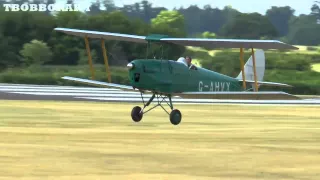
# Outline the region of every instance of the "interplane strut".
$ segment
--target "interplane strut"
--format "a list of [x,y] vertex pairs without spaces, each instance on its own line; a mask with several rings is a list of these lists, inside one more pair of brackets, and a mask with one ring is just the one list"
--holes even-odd
[[245,76],[244,65],[244,55],[243,48],[240,48],[240,64],[242,73],[243,85],[243,89],[245,92],[246,88]]
[[[91,75],[91,79],[94,80],[95,78],[93,63],[91,53],[88,37],[86,36],[84,37],[86,49],[88,58],[88,62],[90,67]],[[101,39],[101,46],[103,54],[104,61],[105,65],[105,70],[106,68],[108,82],[111,83],[111,74],[109,68],[108,59],[107,55],[106,50],[104,39]]]
[[89,37],[85,36],[85,42],[87,53],[88,58],[88,62],[90,66],[91,75],[91,79],[93,80],[95,79],[93,66],[91,52],[89,44],[88,38]]
[[253,67],[254,73],[255,88],[256,93],[258,90],[257,76],[256,69],[256,64],[254,50],[255,49],[251,48],[252,52]]
[[106,51],[104,39],[101,39],[101,46],[103,54],[105,66],[107,74],[108,82],[111,83],[111,75],[109,67],[107,54]]

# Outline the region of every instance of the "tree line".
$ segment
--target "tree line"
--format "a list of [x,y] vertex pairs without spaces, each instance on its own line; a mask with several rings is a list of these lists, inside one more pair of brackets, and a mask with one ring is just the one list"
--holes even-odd
[[[188,36],[196,36],[206,31],[214,33],[218,36],[223,37],[246,38],[252,39],[267,38],[279,39],[292,44],[307,45],[320,45],[320,37],[319,33],[320,27],[320,14],[319,1],[315,1],[310,10],[310,14],[301,14],[297,16],[295,14],[295,10],[289,6],[278,7],[272,6],[264,14],[254,13],[242,13],[230,6],[226,6],[222,9],[214,8],[209,5],[205,5],[204,7],[199,7],[196,5],[192,5],[186,8],[176,8],[174,9],[184,16],[185,27],[180,27],[185,30]],[[151,3],[145,0],[131,4],[125,5],[122,7],[116,7],[112,0],[101,0],[92,4],[92,9],[91,14],[97,14],[103,11],[107,11],[110,12],[118,10],[124,13],[129,17],[142,19],[147,23],[151,23],[151,19],[156,17],[161,11],[169,9],[162,7],[153,7]]]
[[[28,66],[35,64],[64,65],[75,65],[87,63],[85,48],[83,39],[66,35],[52,30],[56,27],[83,29],[141,35],[156,34],[165,34],[174,37],[199,37],[222,38],[277,39],[293,44],[308,45],[320,45],[320,25],[316,23],[320,16],[319,5],[317,1],[310,9],[310,14],[295,16],[293,9],[288,6],[284,7],[271,7],[264,15],[257,13],[242,13],[228,6],[222,9],[212,8],[209,4],[202,8],[194,5],[187,8],[180,8],[170,11],[163,7],[153,7],[149,1],[143,1],[117,8],[112,0],[95,1],[91,6],[89,12],[58,12],[53,14],[49,12],[8,12],[1,8],[0,12],[0,68],[4,69],[9,67]],[[156,45],[147,51],[145,45],[122,42],[107,41],[106,44],[111,65],[121,65],[132,58],[159,57],[158,51],[160,47]],[[165,58],[176,59],[185,51],[185,47],[170,45],[164,51]],[[90,41],[94,63],[103,63],[100,41]],[[8,2],[4,0],[0,0],[1,7],[5,3],[54,3],[54,0],[12,0]],[[66,2],[72,4],[72,0]]]

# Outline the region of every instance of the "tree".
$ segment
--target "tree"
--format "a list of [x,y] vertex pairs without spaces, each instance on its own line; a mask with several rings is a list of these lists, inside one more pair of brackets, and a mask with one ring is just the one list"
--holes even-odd
[[317,15],[319,16],[320,14],[320,1],[315,1],[315,3],[311,8],[312,14]]
[[0,9],[0,67],[9,67],[18,66],[22,59],[19,56],[19,52],[23,47],[24,44],[29,42],[34,39],[37,39],[46,42],[51,38],[52,29],[55,27],[55,20],[53,16],[49,15],[44,12],[26,12],[20,11],[12,13],[4,11],[4,9]]
[[185,29],[184,18],[182,14],[181,14],[177,11],[161,11],[157,16],[157,17],[152,19],[151,21],[152,25],[153,26],[155,27],[164,25],[169,27],[175,30],[179,31],[185,31]]
[[[79,58],[79,48],[84,48],[84,42],[83,38],[66,35],[62,33],[55,31],[51,31],[51,36],[49,42],[48,40],[48,45],[52,47],[53,55],[53,60],[48,64],[60,65],[64,64],[65,65],[77,65]],[[56,26],[60,27],[80,29],[89,29],[88,22],[88,16],[84,13],[77,11],[69,12],[58,12],[55,18]]]
[[315,16],[317,19],[317,23],[320,24],[320,1],[315,1],[315,3],[312,7],[312,9],[311,7],[312,13],[311,14]]
[[100,13],[101,11],[101,5],[100,0],[96,0],[96,2],[92,2],[92,3],[89,9],[91,10],[88,12],[86,13],[90,15],[95,15]]
[[199,20],[202,15],[200,13],[204,11],[202,10],[196,5],[192,5],[185,9],[181,8],[178,10],[184,17],[185,24],[186,28],[186,32],[189,34],[194,34],[198,33],[203,32],[203,27],[202,27],[204,23],[201,22],[203,21],[199,21]]
[[288,39],[291,44],[310,45],[319,45],[320,43],[320,36],[319,31],[320,33],[320,27],[316,22],[316,17],[313,15],[299,15],[301,16],[292,19],[289,24],[290,30],[288,35]]
[[232,8],[232,6],[225,6],[223,10],[222,9],[223,16],[225,23],[231,22],[235,17],[241,14],[243,13],[241,13],[235,9]]
[[52,53],[50,49],[47,45],[47,44],[41,41],[37,40],[33,40],[29,43],[24,44],[23,48],[20,52],[20,53],[23,57],[23,60],[24,64],[29,65],[35,65],[33,64],[41,65],[45,63],[50,61],[52,57]]
[[278,34],[275,28],[268,19],[268,18],[257,13],[252,13],[248,14],[244,13],[239,15],[238,15],[233,19],[235,20],[230,21],[225,25],[223,27],[220,32],[222,36],[232,38],[237,38],[256,39],[260,39],[261,37],[272,38],[277,36]]
[[117,8],[115,5],[113,0],[103,0],[102,4],[104,5],[105,9],[105,11],[110,12],[112,12],[118,9]]
[[20,61],[20,56],[16,53],[17,51],[15,46],[13,45],[15,44],[17,40],[15,38],[7,37],[5,37],[0,31],[0,68],[3,69],[7,68],[8,67],[13,67],[19,65]]
[[[152,19],[151,22],[151,33],[156,34],[162,34],[167,35],[173,37],[185,37],[186,35],[185,29],[184,18],[182,14],[181,14],[177,11],[161,11],[157,16],[157,17]],[[166,47],[164,54],[166,57],[163,58],[177,58],[185,51],[185,47],[171,44],[167,44],[169,45],[165,45]]]
[[204,38],[209,38],[213,39],[216,38],[216,34],[214,33],[212,33],[208,31],[204,32],[202,34],[203,39]]
[[142,3],[141,4],[143,8],[143,18],[146,23],[147,21],[148,23],[149,19],[151,19],[152,11],[152,4],[145,0],[144,0],[140,2]]
[[279,34],[280,37],[285,36],[288,34],[289,28],[289,21],[294,15],[294,11],[291,7],[287,6],[283,7],[277,7],[273,6],[272,8],[267,10],[266,15],[267,17],[277,30]]
[[[88,63],[88,58],[87,54],[86,49],[79,49],[79,54],[80,52],[79,56],[80,56],[78,63],[80,65],[87,65]],[[98,57],[97,56],[97,51],[95,50],[93,50],[89,53],[91,53],[92,62],[96,64],[97,64]]]

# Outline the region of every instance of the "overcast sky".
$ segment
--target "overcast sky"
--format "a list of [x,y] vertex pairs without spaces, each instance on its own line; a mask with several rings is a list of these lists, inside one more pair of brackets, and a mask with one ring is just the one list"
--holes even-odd
[[[309,14],[311,11],[311,7],[314,3],[314,0],[149,0],[154,6],[158,6],[165,7],[169,9],[173,9],[175,7],[187,7],[190,5],[197,5],[202,8],[203,6],[208,4],[212,7],[217,7],[221,9],[225,6],[230,5],[241,12],[258,12],[265,15],[266,10],[273,6],[289,6],[296,10],[296,15],[303,14]],[[117,6],[122,6],[125,4],[132,4],[136,2],[141,2],[141,0],[113,0]],[[74,2],[78,2],[82,5],[89,6],[91,2],[95,0],[77,0]],[[66,0],[57,0],[61,2],[66,2]]]

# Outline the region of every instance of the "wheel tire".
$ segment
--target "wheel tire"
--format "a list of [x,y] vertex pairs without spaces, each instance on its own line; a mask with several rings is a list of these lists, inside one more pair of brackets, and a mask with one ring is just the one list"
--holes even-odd
[[173,125],[177,125],[180,124],[182,117],[182,115],[180,111],[176,109],[174,110],[170,113],[170,121]]
[[141,109],[141,107],[137,106],[133,108],[131,112],[131,116],[133,121],[136,122],[140,122],[143,116],[143,113],[140,113]]

